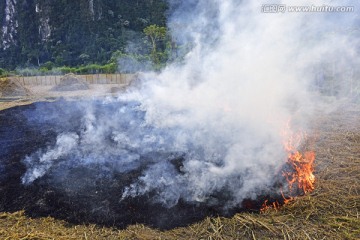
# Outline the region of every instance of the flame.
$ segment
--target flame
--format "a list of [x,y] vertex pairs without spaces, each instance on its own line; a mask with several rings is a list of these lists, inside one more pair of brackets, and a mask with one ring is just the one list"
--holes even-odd
[[289,154],[287,163],[292,167],[293,172],[283,171],[283,176],[287,179],[290,192],[294,191],[293,190],[293,184],[297,184],[298,189],[302,189],[303,193],[307,193],[313,191],[314,189],[315,177],[313,173],[314,169],[313,166],[315,159],[315,153],[311,151],[312,152],[305,152],[305,154],[301,154],[298,150],[294,153]]
[[[307,136],[306,134],[301,132],[294,134],[289,134],[290,124],[288,123],[285,130],[282,135],[287,139],[284,143],[284,148],[287,153],[287,159],[285,164],[286,166],[281,174],[286,178],[287,184],[286,189],[281,189],[281,193],[282,197],[281,203],[278,201],[269,201],[267,198],[262,205],[260,211],[264,212],[269,209],[273,209],[277,210],[281,205],[286,204],[294,200],[296,196],[303,195],[310,192],[314,190],[315,178],[314,173],[313,175],[314,169],[315,153],[312,151],[305,151],[303,154],[299,151],[297,149],[304,140],[306,140]],[[284,191],[287,195],[285,197]]]

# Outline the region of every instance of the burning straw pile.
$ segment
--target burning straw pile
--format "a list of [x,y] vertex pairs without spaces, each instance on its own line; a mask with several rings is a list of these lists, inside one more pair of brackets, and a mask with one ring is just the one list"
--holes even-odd
[[[252,213],[240,213],[231,218],[209,218],[188,227],[162,232],[140,225],[130,226],[126,229],[121,231],[108,228],[103,228],[92,225],[88,226],[83,225],[71,226],[64,222],[50,218],[38,218],[32,219],[25,217],[23,212],[11,213],[1,213],[0,218],[0,237],[16,239],[21,238],[36,238],[45,239],[49,238],[64,239],[96,239],[105,237],[108,239],[129,238],[152,239],[156,238],[177,239],[196,239],[203,238],[226,239],[257,239],[270,238],[293,239],[320,239],[324,238],[333,239],[358,239],[360,235],[359,203],[360,199],[359,195],[360,163],[359,149],[360,137],[360,124],[354,125],[360,117],[360,110],[342,111],[315,119],[317,123],[315,129],[318,135],[311,138],[306,147],[314,145],[317,155],[316,176],[317,180],[315,190],[310,194],[292,201],[280,208],[267,208],[262,214]],[[338,125],[343,120],[347,121],[349,125]]]
[[[259,185],[251,189],[251,196],[243,189],[251,184],[252,175],[247,175],[247,172],[233,173],[229,176],[222,175],[221,179],[228,178],[216,188],[212,185],[210,189],[202,188],[196,191],[197,185],[192,181],[194,168],[193,157],[209,165],[215,160],[222,164],[223,158],[205,158],[203,146],[193,147],[190,143],[184,148],[176,148],[178,129],[168,129],[146,124],[145,117],[147,112],[143,110],[138,102],[117,100],[112,102],[94,101],[82,101],[76,102],[60,100],[62,101],[38,103],[28,106],[4,110],[0,116],[0,136],[7,139],[8,144],[2,144],[3,152],[0,166],[3,173],[0,182],[1,208],[8,212],[24,209],[29,216],[51,216],[75,223],[95,223],[103,225],[113,225],[123,228],[130,224],[141,223],[163,229],[185,226],[209,216],[231,216],[240,211],[264,211],[273,206],[277,207],[312,190],[315,179],[313,173],[314,154],[307,151],[303,156],[293,147],[293,139],[286,144],[288,162],[280,163],[280,172],[272,171],[269,183]],[[211,180],[218,177],[207,170],[205,165],[196,171],[205,170]]]

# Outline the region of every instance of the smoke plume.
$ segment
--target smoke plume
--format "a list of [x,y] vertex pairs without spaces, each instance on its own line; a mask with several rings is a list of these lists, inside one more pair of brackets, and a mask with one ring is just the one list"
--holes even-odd
[[[214,205],[221,203],[225,209],[240,206],[244,199],[255,199],[271,189],[278,174],[288,157],[283,145],[295,132],[307,130],[310,119],[321,99],[319,89],[324,86],[324,76],[330,73],[325,69],[335,63],[332,74],[343,81],[349,81],[342,71],[351,71],[358,62],[358,33],[349,34],[348,29],[354,28],[358,22],[358,5],[350,1],[333,2],[329,1],[273,1],[274,4],[294,4],[298,6],[333,4],[354,6],[354,13],[307,12],[263,13],[263,3],[257,1],[219,0],[182,1],[170,0],[169,26],[171,30],[173,41],[189,50],[182,63],[170,64],[160,73],[146,73],[138,89],[130,89],[116,99],[72,103],[76,110],[63,109],[70,117],[75,112],[80,115],[78,129],[71,126],[62,126],[54,143],[30,155],[23,160],[28,169],[22,179],[23,184],[29,184],[46,175],[51,176],[53,184],[61,185],[63,180],[75,166],[98,166],[102,174],[93,178],[111,178],[116,173],[140,172],[139,176],[123,188],[118,201],[148,194],[153,201],[171,207],[181,201]],[[336,90],[341,98],[351,93],[347,84],[338,81]]]

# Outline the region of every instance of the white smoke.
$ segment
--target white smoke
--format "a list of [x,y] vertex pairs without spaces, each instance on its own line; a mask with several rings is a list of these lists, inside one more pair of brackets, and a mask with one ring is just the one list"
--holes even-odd
[[[189,159],[185,162],[183,170],[187,175],[177,183],[175,178],[166,179],[166,183],[175,185],[168,188],[159,183],[154,182],[161,172],[167,172],[167,168],[150,170],[141,178],[141,188],[136,184],[125,193],[134,194],[151,189],[175,189],[182,184],[187,188],[182,198],[192,201],[205,198],[209,193],[230,187],[238,204],[242,199],[255,197],[258,189],[263,189],[271,182],[276,168],[284,163],[286,156],[282,145],[285,140],[281,134],[290,119],[293,126],[287,136],[300,130],[306,130],[308,117],[314,110],[314,97],[309,88],[313,82],[313,74],[308,72],[311,66],[330,58],[341,62],[342,67],[353,62],[355,45],[352,38],[335,28],[348,28],[354,19],[354,13],[262,13],[262,6],[270,2],[257,2],[229,0],[225,1],[211,0],[213,1],[183,1],[171,20],[170,25],[176,39],[182,43],[191,42],[193,49],[187,54],[183,66],[172,65],[156,77],[157,82],[150,81],[145,95],[141,100],[147,111],[147,121],[159,127],[183,129],[183,134],[177,137],[178,145],[190,142],[196,146],[204,148],[204,157]],[[296,1],[297,6],[310,6],[315,3],[311,1]],[[238,181],[230,182],[233,175],[243,176],[240,185]],[[331,1],[316,1],[316,5],[335,4]],[[292,4],[288,1],[274,1],[273,4]],[[341,2],[342,5],[353,6],[351,2]],[[332,31],[331,39],[323,36]],[[174,194],[170,193],[165,199],[169,199]]]
[[[339,66],[347,66],[355,63],[357,41],[340,31],[334,31],[334,26],[352,26],[354,13],[289,13],[262,13],[262,2],[225,0],[169,1],[174,12],[169,23],[175,40],[191,48],[183,63],[170,65],[161,74],[148,74],[141,88],[119,97],[117,111],[110,110],[104,115],[98,115],[90,106],[82,121],[82,130],[78,137],[72,134],[60,136],[55,146],[44,153],[31,155],[24,161],[30,166],[22,181],[30,183],[47,172],[54,161],[67,153],[86,164],[97,162],[112,162],[119,172],[126,172],[147,163],[139,178],[124,189],[122,199],[155,192],[154,201],[173,207],[181,199],[188,202],[206,202],[210,204],[217,204],[213,194],[220,193],[227,195],[227,207],[237,206],[245,199],[254,199],[272,186],[276,175],[286,161],[287,155],[284,149],[284,129],[290,120],[292,126],[287,136],[300,130],[307,130],[308,117],[313,114],[316,97],[310,90],[314,80],[312,67],[329,60],[338,60]],[[168,158],[158,154],[149,162],[143,162],[142,155],[165,152],[186,153],[178,170]],[[132,108],[121,106],[126,100],[140,103]],[[296,1],[296,5],[312,5],[314,1]],[[316,5],[335,4],[331,1],[316,1]],[[136,117],[137,110],[145,114],[143,118]],[[59,143],[70,139],[71,144]],[[332,32],[331,38],[325,37],[328,32]],[[343,1],[343,5],[355,3]],[[286,0],[283,4],[294,4]],[[107,140],[110,135],[111,145]],[[341,21],[334,19],[340,17]]]
[[[29,169],[23,177],[22,180],[23,183],[27,183],[32,182],[38,178],[44,176],[49,169],[54,163],[58,159],[66,156],[69,152],[73,151],[77,145],[78,137],[74,132],[69,134],[62,134],[58,136],[54,148],[49,149],[44,153],[35,153],[36,157],[26,157],[24,162],[35,166]],[[35,158],[37,162],[35,165],[33,162]]]

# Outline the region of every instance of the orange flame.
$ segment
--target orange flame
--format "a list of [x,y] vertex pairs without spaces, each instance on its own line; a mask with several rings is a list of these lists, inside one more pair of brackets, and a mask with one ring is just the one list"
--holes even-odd
[[[284,131],[283,135],[287,140],[284,144],[285,151],[288,153],[286,165],[289,167],[282,171],[282,176],[284,176],[288,184],[287,186],[286,197],[282,189],[281,193],[283,200],[283,204],[287,204],[288,202],[293,201],[295,197],[299,195],[303,195],[310,192],[314,190],[315,177],[313,173],[314,169],[315,153],[312,151],[307,151],[303,154],[299,152],[296,148],[307,138],[306,134],[300,133],[294,134],[289,137],[288,131],[285,131]],[[262,213],[271,208],[277,210],[282,204],[279,203],[279,201],[272,202],[265,200],[260,210]],[[289,129],[289,123],[287,126],[287,130]]]
[[304,155],[297,151],[294,153],[290,153],[288,157],[288,162],[294,171],[295,172],[283,172],[283,176],[285,176],[288,182],[290,193],[293,189],[293,185],[296,184],[298,185],[298,189],[302,189],[305,194],[314,190],[315,177],[313,173],[314,169],[313,165],[315,160],[315,153],[311,151],[307,153],[306,151]]

